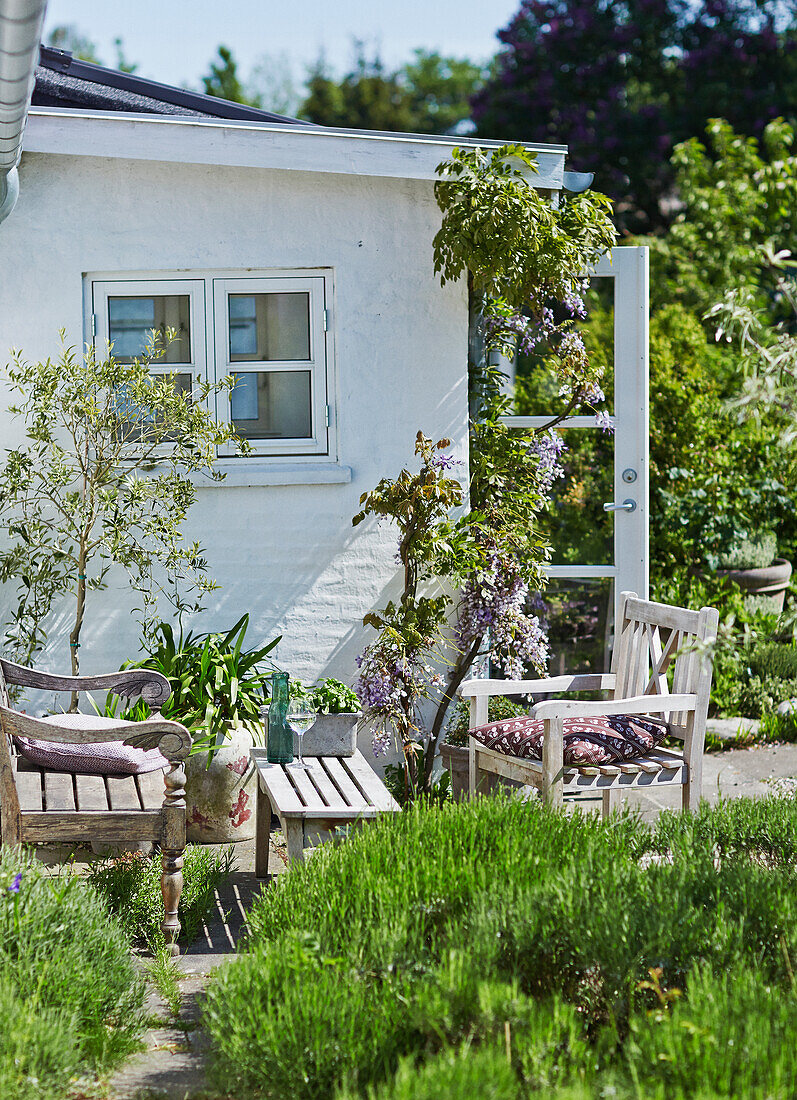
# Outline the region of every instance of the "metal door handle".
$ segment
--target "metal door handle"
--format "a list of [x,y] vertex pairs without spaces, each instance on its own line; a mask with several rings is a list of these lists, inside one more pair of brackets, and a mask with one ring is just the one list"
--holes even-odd
[[603,510],[607,512],[616,511],[622,511],[633,512],[637,506],[635,500],[628,498],[621,503],[609,502],[603,503]]

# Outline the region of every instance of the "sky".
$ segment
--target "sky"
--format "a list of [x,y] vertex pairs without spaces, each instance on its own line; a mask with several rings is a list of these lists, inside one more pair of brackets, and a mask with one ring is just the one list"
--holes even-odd
[[495,35],[518,9],[520,0],[290,0],[132,0],[49,0],[44,37],[57,25],[72,24],[97,44],[99,57],[108,65],[115,64],[114,38],[122,37],[126,59],[139,64],[138,74],[167,83],[197,86],[220,42],[230,47],[245,77],[263,55],[286,55],[299,82],[304,78],[306,66],[314,62],[323,51],[331,67],[342,75],[351,60],[353,38],[364,40],[370,48],[377,47],[386,66],[397,66],[407,60],[416,46],[482,62],[494,54],[498,45]]

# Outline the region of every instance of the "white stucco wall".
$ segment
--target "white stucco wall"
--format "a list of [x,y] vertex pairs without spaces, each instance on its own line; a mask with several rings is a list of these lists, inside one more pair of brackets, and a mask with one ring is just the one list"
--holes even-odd
[[[352,683],[356,675],[354,659],[371,631],[361,628],[362,615],[382,602],[396,575],[394,533],[370,523],[351,528],[361,493],[411,460],[416,430],[452,437],[458,457],[466,458],[466,291],[463,284],[441,288],[433,274],[431,240],[440,222],[431,182],[245,168],[235,168],[26,153],[21,164],[21,196],[15,212],[0,228],[0,355],[13,346],[36,358],[55,353],[61,326],[72,343],[83,341],[83,279],[84,273],[223,269],[332,268],[336,292],[333,312],[338,462],[353,469],[351,484],[202,488],[185,533],[205,545],[211,571],[223,587],[209,597],[197,629],[226,629],[245,611],[251,612],[250,643],[282,633],[279,664],[305,679],[330,674]],[[129,610],[135,605],[121,577],[104,593],[90,595],[81,653],[82,671],[110,671],[138,652],[138,630]],[[67,670],[66,617],[61,618],[40,667]],[[0,391],[0,447],[13,446],[20,434],[6,413],[7,394]]]

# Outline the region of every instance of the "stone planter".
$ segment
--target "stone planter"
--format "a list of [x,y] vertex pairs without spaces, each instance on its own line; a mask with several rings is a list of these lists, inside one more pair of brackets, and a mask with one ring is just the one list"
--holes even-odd
[[785,595],[792,573],[792,564],[783,558],[777,558],[770,566],[764,568],[741,570],[718,570],[718,575],[738,585],[746,595],[757,597],[767,597],[773,600],[773,609],[779,613],[783,610]]
[[[348,757],[353,756],[357,746],[357,725],[362,715],[353,713],[344,713],[340,714],[318,714],[312,726],[305,732],[301,750],[305,756],[335,756]],[[298,756],[298,737],[294,734],[294,753]]]
[[250,749],[254,742],[253,734],[243,726],[236,726],[230,730],[223,744],[214,751],[209,767],[206,753],[189,757],[186,763],[187,840],[193,843],[232,843],[253,838],[255,834],[255,810],[257,777],[250,760]]
[[469,752],[467,746],[455,746],[443,742],[440,746],[440,755],[444,768],[449,771],[451,778],[451,788],[454,801],[464,801],[468,796],[469,772]]

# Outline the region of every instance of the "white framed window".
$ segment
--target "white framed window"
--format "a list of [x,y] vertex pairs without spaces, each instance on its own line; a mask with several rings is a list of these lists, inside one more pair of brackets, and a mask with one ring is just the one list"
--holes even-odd
[[[178,388],[189,391],[197,376],[212,383],[233,377],[233,389],[216,395],[215,414],[222,423],[230,423],[257,456],[317,456],[330,454],[330,379],[327,322],[332,276],[327,272],[261,272],[242,275],[211,271],[184,275],[87,276],[86,301],[91,337],[100,355],[111,345],[114,357],[125,362],[144,352],[150,332],[174,329],[178,333],[163,357],[152,364],[152,373],[176,375]],[[231,447],[221,457],[234,455]]]
[[[290,454],[326,454],[328,447],[325,315],[325,278],[318,276],[278,278],[226,278],[213,280],[216,378],[231,376],[235,382],[224,412],[237,433],[259,453]],[[219,396],[219,417],[223,415]]]

